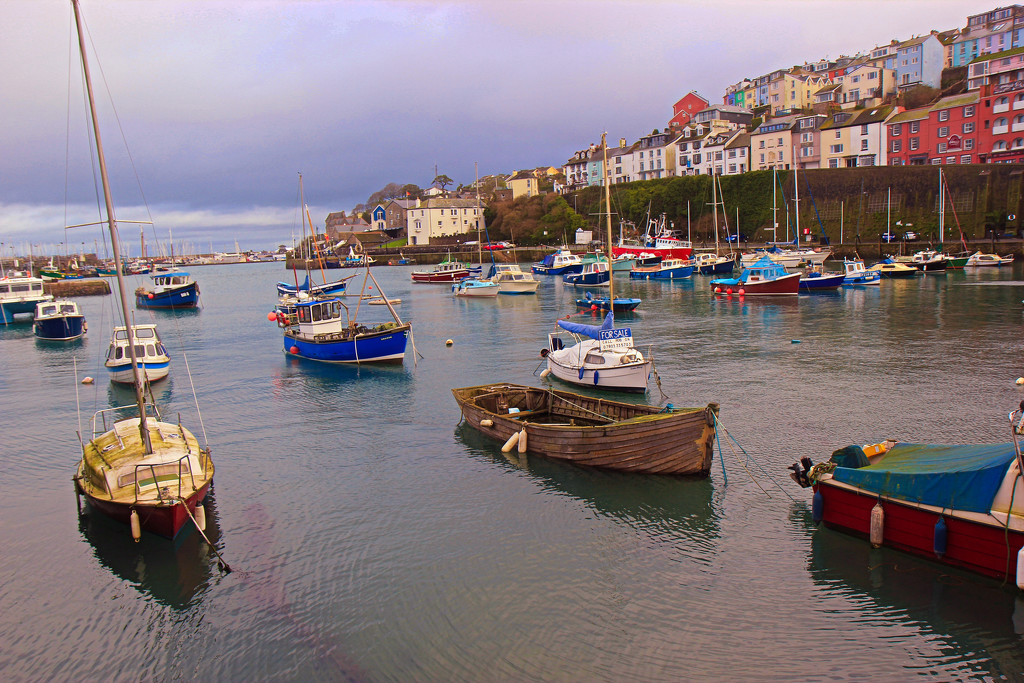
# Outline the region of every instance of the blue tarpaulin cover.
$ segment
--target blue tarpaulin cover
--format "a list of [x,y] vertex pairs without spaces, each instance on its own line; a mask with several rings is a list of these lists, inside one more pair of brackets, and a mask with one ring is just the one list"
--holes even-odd
[[614,328],[614,320],[613,313],[609,312],[601,326],[573,322],[566,320],[558,320],[557,324],[567,331],[594,339],[598,339],[600,335],[600,330],[609,330]]
[[898,443],[876,464],[856,469],[837,467],[832,475],[836,480],[871,492],[917,503],[974,512],[988,513],[1009,466],[1016,458],[1013,443],[990,445],[937,445]]

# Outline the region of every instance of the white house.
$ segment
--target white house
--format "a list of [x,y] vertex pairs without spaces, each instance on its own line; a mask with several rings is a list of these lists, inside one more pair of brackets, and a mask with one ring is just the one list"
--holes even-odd
[[475,199],[429,199],[424,201],[420,201],[406,212],[408,241],[410,245],[427,245],[432,238],[472,234],[474,239],[479,224],[479,230],[484,228],[482,216],[484,205],[478,209]]

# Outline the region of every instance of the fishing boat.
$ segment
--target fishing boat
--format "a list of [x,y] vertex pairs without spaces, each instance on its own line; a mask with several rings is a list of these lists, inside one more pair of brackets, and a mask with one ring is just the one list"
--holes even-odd
[[676,258],[687,260],[691,257],[693,250],[691,242],[684,240],[667,226],[665,213],[660,215],[659,219],[655,220],[648,217],[648,223],[643,238],[638,241],[627,241],[620,238],[618,244],[612,246],[612,258],[625,254],[631,254],[638,257],[641,253],[647,253],[663,258]]
[[[607,311],[612,310],[611,300],[607,297],[595,297],[588,290],[583,298],[577,298],[576,303],[577,307],[594,311],[600,310]],[[615,313],[623,313],[635,310],[642,302],[640,298],[620,297],[614,299],[613,309]]]
[[939,445],[888,441],[862,446],[848,446],[834,452],[828,461],[816,465],[809,457],[791,466],[791,477],[802,486],[813,488],[813,519],[831,528],[870,539],[872,546],[884,545],[999,579],[1012,581],[1024,589],[1024,457],[1021,452],[1020,437],[1024,432],[1024,401],[1019,409],[1008,414],[1011,442],[973,445]]
[[499,294],[510,295],[535,294],[540,284],[533,274],[522,270],[518,263],[493,263],[489,269],[487,279],[496,282],[499,286]]
[[993,253],[984,253],[977,251],[969,256],[965,266],[972,267],[1000,267],[1012,263],[1014,259],[1013,255],[1003,256]]
[[353,312],[339,297],[297,297],[279,301],[276,310],[267,316],[283,330],[284,352],[290,356],[328,363],[401,363],[404,359],[408,339],[411,333],[411,323],[403,322],[371,273],[366,266],[363,284],[363,293],[371,280],[391,316],[392,320],[363,325],[358,320],[359,309],[364,297],[361,293]]
[[194,308],[198,305],[199,291],[198,284],[188,272],[173,270],[156,274],[151,276],[153,282],[151,288],[139,287],[135,292],[137,308],[148,309],[175,309]]
[[629,273],[630,279],[638,279],[647,280],[651,279],[664,280],[676,280],[690,278],[696,269],[694,262],[680,259],[670,258],[651,266],[635,266]]
[[540,262],[532,264],[532,271],[534,274],[557,275],[563,275],[567,273],[577,273],[582,271],[583,267],[582,258],[566,249],[562,249],[558,251],[547,255]]
[[799,283],[799,290],[802,292],[813,292],[832,291],[836,290],[843,284],[845,277],[845,273],[841,272],[830,272],[824,271],[822,265],[809,265],[800,276]]
[[[214,472],[209,447],[202,447],[196,437],[180,423],[162,422],[154,405],[146,403],[144,396],[144,377],[137,347],[156,344],[155,326],[137,326],[151,329],[154,336],[135,338],[136,327],[123,328],[126,344],[116,347],[127,351],[136,401],[135,405],[103,409],[94,414],[89,432],[82,434],[82,456],[73,478],[77,495],[84,496],[90,506],[115,519],[130,524],[132,538],[139,541],[143,529],[172,539],[190,519],[201,533],[205,518],[202,502],[211,488]],[[120,309],[125,321],[130,320],[127,293],[122,269],[118,234],[86,53],[78,0],[72,0],[80,51],[106,211],[106,219],[114,254]],[[125,410],[136,410],[135,416],[124,417]]]
[[608,286],[611,276],[608,261],[593,261],[585,264],[582,270],[577,273],[567,273],[563,275],[563,282],[575,286]]
[[946,272],[948,265],[948,260],[945,255],[935,250],[921,250],[913,254],[909,264],[923,272]]
[[34,314],[38,303],[51,301],[53,296],[44,292],[44,280],[38,277],[26,276],[2,276],[0,280],[0,324],[10,324],[14,321],[15,316],[25,314]]
[[104,363],[112,382],[132,385],[135,381],[135,370],[137,365],[139,373],[147,383],[165,378],[169,374],[170,358],[159,336],[155,324],[140,324],[131,326],[131,338],[129,339],[128,328],[121,326],[114,327]]
[[844,259],[844,276],[843,286],[879,285],[881,280],[881,276],[880,272],[872,271],[867,270],[863,259]]
[[497,296],[501,288],[498,283],[490,280],[477,278],[465,278],[452,285],[452,291],[454,295],[458,297],[477,298],[493,298]]
[[788,273],[782,265],[774,262],[765,255],[760,260],[744,268],[738,278],[723,278],[711,280],[710,285],[715,293],[754,295],[798,295],[801,273]]
[[342,265],[345,267],[361,267],[371,265],[376,262],[372,257],[364,253],[359,253],[357,254],[352,246],[350,246],[348,255],[346,256]]
[[453,260],[449,257],[445,260],[439,263],[431,270],[423,271],[413,271],[411,277],[413,282],[422,283],[453,283],[470,276],[471,274],[469,267],[465,264],[457,260]]
[[85,319],[76,302],[66,299],[60,299],[51,301],[37,303],[34,317],[33,330],[34,335],[38,340],[69,341],[81,338],[87,330]]
[[881,277],[895,279],[912,278],[918,275],[921,271],[905,264],[897,262],[892,259],[887,257],[866,270],[870,272],[877,272]]
[[586,396],[570,392],[512,384],[490,384],[452,389],[453,394],[467,423],[488,437],[518,447],[519,451],[574,464],[633,473],[706,476],[710,470],[716,433],[717,403],[698,408],[662,408]]

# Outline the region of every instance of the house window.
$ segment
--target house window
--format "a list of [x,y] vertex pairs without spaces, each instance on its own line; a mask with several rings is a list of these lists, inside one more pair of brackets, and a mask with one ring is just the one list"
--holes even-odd
[[868,135],[869,131],[869,129],[868,124],[863,124],[861,127],[861,134],[864,135]]
[[763,164],[765,161],[765,156],[762,152],[762,154],[760,154],[760,162]]
[[964,140],[963,144],[965,150],[972,150],[974,146],[974,142],[973,138],[969,138]]
[[949,164],[955,164],[956,162],[956,157],[954,156],[950,156],[946,157],[946,163]]
[[894,124],[890,126],[890,134],[893,136],[899,136],[901,133],[901,124]]
[[949,133],[949,126],[944,126],[937,129],[938,133],[938,137],[943,138],[948,137]]
[[836,139],[840,139],[841,137],[841,131],[837,130],[835,133],[835,137]]
[[917,150],[919,147],[919,138],[911,138],[910,140],[909,149],[912,151]]
[[783,144],[783,138],[779,136],[777,144],[780,146]]
[[933,165],[939,165],[941,162],[941,157],[937,157],[935,158],[930,159],[930,164]]
[[969,134],[974,132],[974,122],[964,122],[962,129],[963,134]]
[[902,144],[900,140],[893,140],[892,143],[891,151],[895,153],[902,151]]
[[915,134],[919,132],[919,121],[914,121],[909,123],[909,131],[911,134]]
[[937,152],[940,154],[945,153],[947,148],[947,144],[943,142],[942,143],[938,143],[937,148]]
[[837,168],[839,167],[837,159],[830,159],[829,162],[829,168]]
[[865,139],[861,141],[861,151],[867,151],[869,142],[869,141]]
[[962,155],[960,158],[960,163],[963,164],[970,164],[971,162],[971,155],[967,154],[969,155]]
[[836,145],[831,145],[830,149],[830,153],[834,154],[843,153],[843,144],[834,144]]
[[760,140],[759,143],[759,147],[760,149],[764,149],[765,147],[765,142],[764,140]]

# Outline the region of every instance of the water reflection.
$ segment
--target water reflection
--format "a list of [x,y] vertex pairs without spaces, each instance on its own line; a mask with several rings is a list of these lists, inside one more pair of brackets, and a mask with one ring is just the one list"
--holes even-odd
[[[144,532],[138,544],[132,540],[128,526],[119,523],[83,502],[83,513],[79,517],[79,529],[84,540],[91,545],[100,564],[143,594],[151,597],[161,604],[179,610],[187,609],[198,602],[209,586],[215,572],[217,557],[190,522],[174,540],[167,539]],[[215,501],[212,492],[204,501],[207,524],[205,532],[212,543],[218,544],[220,537]]]
[[895,620],[920,624],[920,628],[941,638],[943,666],[967,665],[972,669],[987,665],[994,676],[1017,675],[1024,670],[1024,651],[1020,647],[1024,630],[1024,598],[1012,583],[1003,583],[888,548],[872,548],[869,541],[825,528],[815,528],[806,505],[793,504],[790,514],[790,523],[810,536],[809,573],[813,582],[825,593],[853,598],[858,621],[888,623]]
[[681,533],[698,541],[700,545],[713,549],[720,534],[720,512],[713,499],[713,487],[709,477],[699,478],[633,474],[584,467],[517,452],[502,453],[498,443],[481,434],[466,423],[462,423],[455,430],[456,440],[464,446],[471,455],[506,465],[509,469],[525,473],[547,490],[570,496],[584,502],[597,513],[623,521],[633,528],[654,532]]

